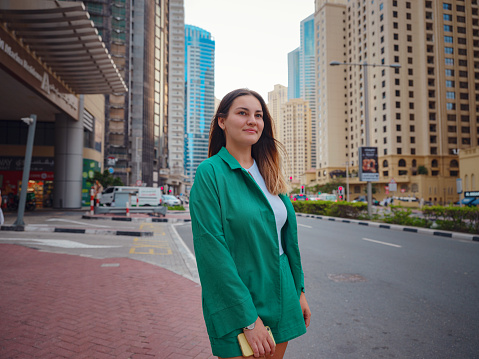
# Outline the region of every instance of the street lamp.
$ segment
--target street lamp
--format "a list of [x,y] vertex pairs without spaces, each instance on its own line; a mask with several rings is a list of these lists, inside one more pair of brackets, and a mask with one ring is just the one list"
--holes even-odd
[[[386,67],[398,69],[402,66],[398,64],[383,65],[385,64],[370,64],[365,62],[363,63],[351,63],[335,61],[330,62],[330,66],[337,66],[341,65],[346,66],[361,66],[363,71],[364,87],[364,95],[365,117],[366,146],[369,147],[370,145],[369,119],[369,109],[368,86],[368,67]],[[372,215],[372,186],[371,181],[367,181],[367,192],[368,214],[370,218]]]
[[21,118],[21,120],[29,126],[27,138],[27,143],[24,164],[24,168],[22,178],[22,184],[20,193],[20,197],[17,215],[17,218],[13,225],[16,230],[23,231],[25,227],[25,224],[23,218],[25,209],[29,178],[34,141],[37,118],[36,114],[31,114],[30,117]]

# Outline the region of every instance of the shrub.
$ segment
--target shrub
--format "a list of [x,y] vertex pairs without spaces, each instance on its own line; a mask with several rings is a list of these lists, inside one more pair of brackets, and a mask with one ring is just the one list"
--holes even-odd
[[296,212],[303,213],[328,216],[357,219],[367,211],[367,204],[359,202],[357,203],[342,202],[320,201],[293,201],[293,206]]
[[396,206],[392,205],[391,207],[391,213],[385,213],[382,220],[386,223],[404,225],[410,226],[427,227],[428,225],[428,221],[429,220],[412,216],[412,210],[409,208],[405,208],[400,206]]
[[186,209],[181,205],[177,205],[175,206],[168,206],[167,209],[170,210],[183,211]]
[[436,221],[436,222],[440,229],[452,231],[468,232],[473,233],[479,233],[479,208],[475,207],[456,207],[450,206],[446,207],[440,206],[428,206],[423,208],[423,213],[426,218],[431,221]]

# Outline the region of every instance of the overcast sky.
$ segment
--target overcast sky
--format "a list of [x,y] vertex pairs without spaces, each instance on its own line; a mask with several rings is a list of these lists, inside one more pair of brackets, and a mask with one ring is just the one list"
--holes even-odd
[[260,93],[266,101],[268,92],[273,90],[275,84],[288,85],[287,54],[298,47],[300,43],[300,22],[314,12],[314,0],[185,0],[185,23],[200,27],[211,33],[215,40],[216,51],[215,62],[215,96],[220,99],[228,92],[237,88],[246,87]]

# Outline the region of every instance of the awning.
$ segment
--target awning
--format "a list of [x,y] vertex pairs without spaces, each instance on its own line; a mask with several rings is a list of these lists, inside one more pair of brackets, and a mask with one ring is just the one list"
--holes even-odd
[[63,81],[74,92],[78,94],[91,94],[124,93],[128,90],[117,68],[89,16],[82,2],[63,1],[15,0],[0,0],[0,22],[4,22],[9,31],[14,31],[15,35]]

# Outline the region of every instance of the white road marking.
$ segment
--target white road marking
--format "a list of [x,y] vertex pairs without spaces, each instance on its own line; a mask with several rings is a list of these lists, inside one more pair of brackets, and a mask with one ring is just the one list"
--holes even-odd
[[76,221],[63,219],[52,218],[50,219],[45,220],[48,221],[58,221],[72,223],[84,225],[88,226],[92,226],[109,228],[110,226],[96,224],[92,223],[88,223]]
[[403,246],[399,245],[398,245],[384,242],[371,239],[366,238],[362,238],[363,240],[372,242],[376,243],[390,246],[400,248]]
[[0,242],[5,241],[23,241],[27,242],[31,244],[43,245],[48,246],[62,248],[78,249],[93,248],[118,248],[123,246],[98,245],[85,244],[73,241],[68,240],[46,239],[40,239],[18,238],[0,238]]
[[314,227],[310,226],[298,223],[297,225],[300,226],[308,228],[312,228]]

